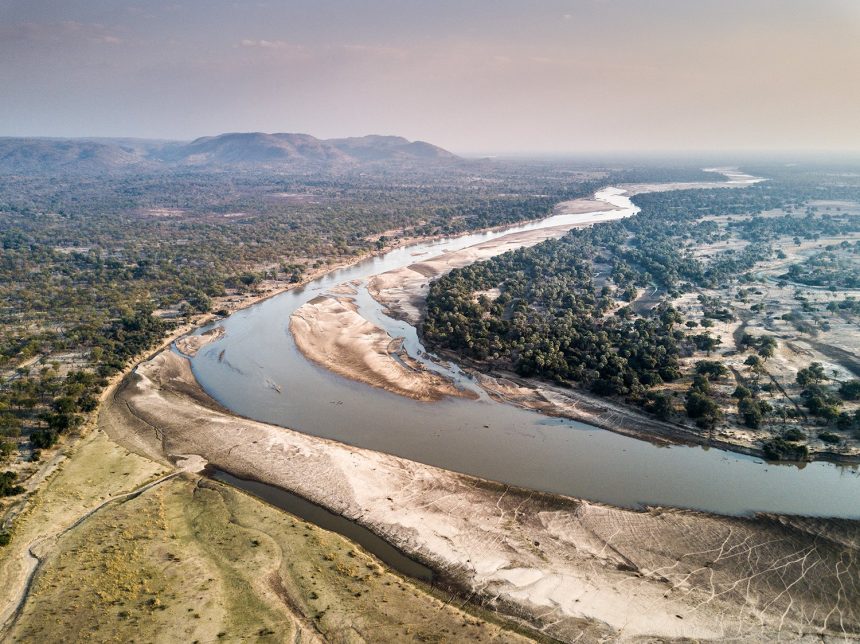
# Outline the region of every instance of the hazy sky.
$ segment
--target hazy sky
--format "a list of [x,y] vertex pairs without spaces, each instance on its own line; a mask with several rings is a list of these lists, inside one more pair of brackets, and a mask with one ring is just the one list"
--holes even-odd
[[742,149],[860,149],[860,0],[363,0],[291,0],[280,2],[209,0],[0,0],[0,135],[127,136],[186,139],[228,131],[296,131],[323,137],[384,133],[428,140],[458,152],[571,152],[601,150]]

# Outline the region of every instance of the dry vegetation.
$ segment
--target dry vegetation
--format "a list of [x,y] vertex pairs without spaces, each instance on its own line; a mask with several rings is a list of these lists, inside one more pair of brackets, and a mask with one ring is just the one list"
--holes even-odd
[[189,476],[169,480],[137,498],[105,508],[63,539],[49,554],[20,617],[7,641],[96,641],[100,642],[195,641],[442,641],[446,640],[524,642],[526,638],[451,604],[384,568],[378,561],[343,538],[288,515],[226,485]]
[[[860,233],[798,242],[786,237],[773,244],[774,257],[758,264],[743,283],[730,282],[713,288],[700,288],[670,301],[687,321],[707,330],[721,341],[711,354],[691,356],[683,360],[687,373],[695,372],[695,361],[706,359],[718,361],[730,370],[725,377],[713,379],[713,392],[728,423],[716,431],[720,437],[747,444],[766,443],[774,436],[795,430],[803,433],[802,441],[813,452],[830,452],[847,456],[860,454],[860,430],[854,430],[852,422],[843,430],[813,416],[805,406],[803,394],[806,386],[797,381],[797,374],[817,361],[823,368],[822,384],[836,391],[842,383],[860,377],[860,361],[857,357],[860,314],[854,310],[837,308],[839,302],[858,300],[859,288],[823,288],[792,281],[788,272],[791,266],[804,265],[828,248],[849,267],[848,271],[860,276],[860,261],[853,245],[860,240]],[[738,386],[754,389],[772,409],[755,428],[749,427],[733,394]],[[696,257],[708,259],[733,248],[738,253],[746,243],[732,240],[691,246]],[[853,417],[860,408],[860,401],[839,400],[838,413]],[[763,338],[773,338],[773,352],[762,356],[752,349]],[[691,377],[674,382],[669,390],[683,394],[691,384]],[[728,309],[734,319],[722,321],[712,316],[714,309]],[[846,211],[860,214],[860,207],[853,203]],[[722,229],[726,224],[726,218],[715,219]],[[680,400],[676,410],[681,414],[683,407]],[[783,212],[771,212],[769,216],[781,216]]]

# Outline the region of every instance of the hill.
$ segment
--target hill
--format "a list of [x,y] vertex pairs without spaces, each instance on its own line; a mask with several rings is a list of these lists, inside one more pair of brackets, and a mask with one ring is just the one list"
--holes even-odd
[[0,174],[35,174],[96,173],[180,168],[219,169],[267,169],[288,172],[342,171],[371,165],[400,164],[424,165],[443,164],[459,161],[459,157],[439,147],[423,141],[410,141],[402,137],[376,135],[324,140],[305,133],[229,133],[199,138],[190,142],[119,139],[0,138]]
[[149,165],[145,156],[140,149],[114,141],[100,141],[81,139],[0,138],[0,174],[25,174],[79,172],[84,173],[98,172],[108,170],[121,170]]

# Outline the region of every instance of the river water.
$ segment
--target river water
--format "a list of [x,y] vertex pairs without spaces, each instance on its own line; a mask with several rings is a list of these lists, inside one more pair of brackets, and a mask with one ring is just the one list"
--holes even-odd
[[[514,232],[586,221],[594,214],[556,216],[499,232],[487,232],[407,246],[330,273],[298,289],[280,294],[218,322],[227,332],[192,358],[193,370],[202,387],[218,402],[240,415],[322,437],[509,484],[628,507],[656,505],[698,509],[726,514],[743,514],[758,511],[806,515],[860,518],[860,473],[857,468],[823,463],[778,465],[726,451],[691,446],[659,446],[574,421],[548,417],[489,399],[455,367],[426,360],[433,369],[455,376],[462,386],[478,390],[479,400],[447,399],[433,403],[419,402],[340,377],[306,360],[298,351],[289,330],[289,316],[304,303],[338,285],[356,280],[361,284],[356,301],[364,315],[396,337],[405,337],[404,346],[410,355],[420,357],[424,352],[413,326],[388,318],[362,287],[371,276]],[[606,220],[629,216],[638,210],[621,191],[611,187],[598,193],[599,198],[621,208],[598,216]],[[749,178],[731,177],[737,183],[750,183]]]

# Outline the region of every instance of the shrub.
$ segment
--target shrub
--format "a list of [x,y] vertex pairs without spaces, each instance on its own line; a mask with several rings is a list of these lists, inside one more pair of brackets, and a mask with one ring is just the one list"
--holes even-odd
[[844,382],[840,385],[839,394],[846,400],[857,400],[860,396],[860,379],[853,379]]
[[781,437],[776,437],[762,444],[763,450],[765,458],[769,460],[805,460],[808,456],[808,449],[806,445],[799,445],[788,442]]
[[818,438],[824,442],[828,444],[837,444],[841,442],[841,437],[836,434],[832,432],[822,432],[818,434]]
[[25,490],[23,486],[17,485],[15,484],[17,477],[15,473],[11,471],[7,471],[0,474],[0,497],[13,496],[23,493]]
[[796,428],[792,428],[787,430],[783,433],[783,438],[788,441],[793,441],[795,442],[805,440],[806,436],[802,431]]

